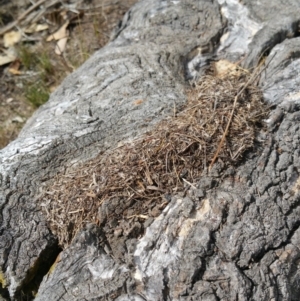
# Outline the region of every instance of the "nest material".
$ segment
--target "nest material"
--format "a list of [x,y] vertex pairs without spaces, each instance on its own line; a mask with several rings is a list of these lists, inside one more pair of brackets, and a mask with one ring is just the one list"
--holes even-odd
[[[66,246],[70,243],[76,232],[89,222],[102,224],[101,216],[97,213],[103,202],[108,203],[114,198],[129,201],[132,206],[132,210],[113,213],[118,221],[133,215],[145,219],[149,216],[148,207],[155,202],[162,205],[158,208],[163,208],[166,203],[166,196],[174,193],[183,189],[186,183],[192,186],[211,163],[219,147],[218,160],[222,160],[226,165],[239,163],[246,150],[253,149],[256,133],[263,125],[262,121],[268,113],[268,109],[257,86],[249,82],[250,74],[246,71],[240,70],[218,77],[210,75],[205,76],[188,91],[188,103],[182,112],[159,123],[152,131],[135,141],[101,155],[71,173],[58,176],[54,184],[46,191],[41,200],[43,210],[46,214],[52,231],[59,237],[59,241],[62,246]],[[228,122],[230,125],[226,138],[220,148],[220,143]],[[233,110],[234,99],[239,94],[236,105]],[[234,116],[229,121],[232,111]]]

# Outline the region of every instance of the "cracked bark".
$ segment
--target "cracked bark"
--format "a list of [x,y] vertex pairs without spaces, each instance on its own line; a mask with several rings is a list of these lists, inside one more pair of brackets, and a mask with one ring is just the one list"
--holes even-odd
[[[198,1],[194,0],[176,1],[143,0],[131,8],[109,44],[98,52],[80,68],[66,79],[59,89],[52,95],[48,103],[39,109],[24,128],[18,139],[0,152],[0,293],[5,300],[21,300],[49,269],[40,286],[35,300],[269,300],[299,300],[300,227],[299,172],[300,168],[299,135],[299,55],[300,39],[297,32],[299,20],[295,12],[298,5],[296,0],[283,4],[279,1],[259,1]],[[262,145],[259,154],[249,154],[244,163],[234,171],[228,171],[226,177],[221,177],[217,167],[197,184],[197,189],[190,189],[186,196],[174,195],[169,205],[147,228],[143,236],[122,241],[122,261],[115,256],[118,243],[109,241],[100,227],[89,225],[79,233],[69,248],[60,253],[56,239],[49,229],[37,201],[42,187],[50,184],[55,176],[71,166],[94,157],[100,152],[116,146],[118,142],[133,138],[151,128],[160,120],[173,112],[174,103],[178,108],[186,102],[184,91],[187,78],[194,78],[200,75],[210,59],[244,59],[243,64],[247,67],[255,66],[266,49],[269,54],[266,63],[267,67],[260,81],[266,101],[274,106],[268,121],[269,131],[261,135]],[[134,109],[131,103],[137,99],[145,99],[145,105]]]

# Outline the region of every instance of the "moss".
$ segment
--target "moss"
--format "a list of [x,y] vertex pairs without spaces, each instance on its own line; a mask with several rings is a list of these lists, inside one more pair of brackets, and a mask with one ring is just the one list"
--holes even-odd
[[5,288],[7,284],[7,282],[4,274],[0,269],[0,283],[3,289],[4,288]]
[[52,274],[55,269],[57,265],[58,261],[56,260],[52,265],[49,270],[48,273],[48,275]]
[[48,273],[51,265],[53,266],[55,261],[59,257],[58,254],[62,251],[58,246],[57,241],[55,241],[54,244],[43,250],[27,272],[26,277],[21,285],[20,290],[16,293],[18,297],[16,300],[33,300],[36,296],[40,285],[42,281],[44,276]]
[[49,97],[49,91],[42,83],[40,84],[33,84],[28,86],[25,93],[26,98],[33,106],[37,108],[43,104],[48,101]]
[[18,54],[21,62],[25,69],[26,70],[34,69],[34,67],[38,62],[38,58],[37,54],[32,51],[27,45],[21,45],[18,49]]

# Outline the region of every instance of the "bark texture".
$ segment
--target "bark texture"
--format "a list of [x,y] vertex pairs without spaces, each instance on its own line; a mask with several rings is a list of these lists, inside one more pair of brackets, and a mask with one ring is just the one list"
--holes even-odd
[[[230,300],[298,300],[300,293],[300,198],[300,179],[299,93],[300,38],[297,38],[300,18],[297,14],[298,0],[283,1],[191,0],[174,1],[156,0],[142,0],[130,9],[108,45],[99,51],[80,68],[67,78],[46,104],[30,119],[17,139],[0,152],[0,294],[4,300],[26,300],[47,272],[38,290],[35,300]],[[243,61],[245,67],[257,66],[263,53],[267,54],[266,67],[260,81],[266,101],[274,107],[268,120],[269,131],[261,134],[262,148],[258,155],[249,154],[246,161],[235,170],[226,170],[226,177],[221,176],[217,166],[192,189],[184,195],[174,195],[162,214],[149,224],[143,237],[126,239],[122,260],[116,258],[112,249],[100,227],[90,225],[79,233],[69,248],[60,253],[56,238],[50,231],[37,201],[42,188],[58,174],[71,166],[94,157],[101,152],[114,147],[120,142],[133,138],[151,128],[159,121],[172,113],[174,106],[179,107],[186,102],[185,90],[186,80],[200,76],[209,61],[224,58]],[[145,100],[142,106],[131,105],[138,99]]]

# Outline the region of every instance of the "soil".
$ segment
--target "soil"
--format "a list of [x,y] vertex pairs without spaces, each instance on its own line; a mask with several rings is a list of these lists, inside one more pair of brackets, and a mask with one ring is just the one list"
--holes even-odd
[[[77,68],[97,50],[104,46],[109,40],[111,34],[126,12],[137,0],[118,1],[114,0],[82,0],[60,1],[46,1],[37,7],[7,32],[16,31],[21,31],[21,40],[10,48],[16,55],[16,59],[11,63],[0,66],[0,149],[16,138],[26,121],[38,107],[48,100],[49,94],[55,90],[66,76]],[[34,4],[30,0],[19,0],[5,1],[1,0],[0,5],[0,32],[8,25],[17,20],[27,10]],[[67,29],[69,34],[66,47],[62,55],[57,55],[55,51],[56,41],[47,42],[47,38],[58,30],[66,21],[70,21]],[[41,31],[28,32],[28,28],[34,24],[47,25],[48,29]],[[4,33],[0,37],[0,55],[5,55]]]

